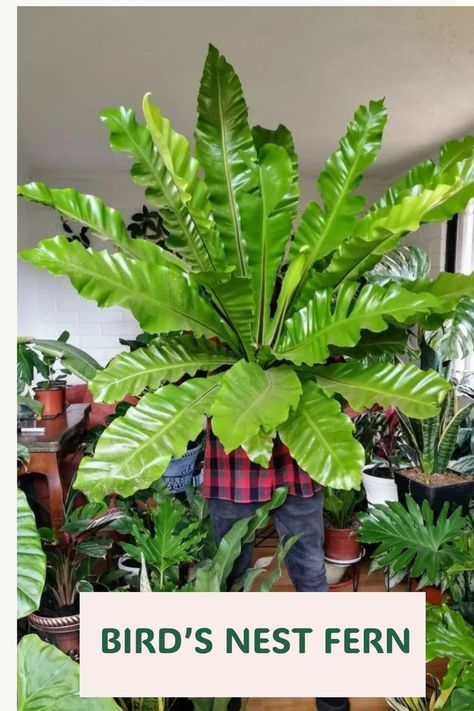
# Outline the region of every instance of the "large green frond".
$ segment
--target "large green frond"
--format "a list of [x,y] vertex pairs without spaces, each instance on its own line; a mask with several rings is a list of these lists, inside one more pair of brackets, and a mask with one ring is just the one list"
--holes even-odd
[[400,408],[407,416],[422,419],[438,414],[441,402],[452,387],[445,379],[432,370],[422,371],[412,364],[396,363],[387,363],[368,365],[353,362],[332,364],[327,366],[314,367],[313,371],[321,388],[330,394],[338,393],[346,399],[354,410],[360,411],[378,404],[387,408],[392,406]]
[[81,193],[72,188],[51,188],[40,181],[18,186],[17,191],[18,195],[31,201],[53,208],[68,219],[72,219],[89,228],[93,234],[103,240],[110,240],[125,253],[131,256],[157,263],[163,263],[165,259],[160,248],[148,241],[139,239],[135,240],[128,235],[122,215],[119,211],[105,204],[103,200],[97,197]]
[[272,144],[283,147],[287,152],[291,159],[292,171],[292,186],[281,202],[282,209],[289,211],[293,220],[297,214],[299,195],[298,160],[295,149],[292,135],[288,128],[281,124],[275,129],[267,129],[258,125],[252,128],[252,134],[258,156],[266,144]]
[[140,348],[129,353],[125,352],[118,355],[105,368],[99,372],[88,386],[96,402],[114,402],[123,398],[127,395],[139,395],[147,388],[153,390],[159,387],[164,381],[175,382],[186,374],[192,376],[199,370],[211,372],[224,365],[231,365],[237,358],[228,350],[219,344],[203,338],[196,339],[193,335],[186,334],[178,337],[158,339],[150,343],[147,348]]
[[256,164],[257,156],[247,118],[247,108],[239,79],[233,68],[217,50],[211,45],[205,62],[198,99],[198,119],[196,131],[196,152],[199,162],[204,170],[214,216],[228,261],[237,268],[237,275],[247,275],[247,259],[244,234],[241,227],[238,197],[255,186],[255,178],[252,165]]
[[308,381],[303,384],[303,391],[297,410],[289,416],[286,422],[278,427],[280,437],[302,469],[308,473],[312,478],[322,484],[346,490],[360,487],[363,466],[365,462],[365,453],[363,448],[353,437],[354,426],[350,418],[342,412],[339,403],[333,398],[329,398],[315,382]]
[[70,242],[62,236],[40,241],[37,247],[20,252],[21,258],[58,276],[67,276],[80,295],[87,299],[94,300],[101,307],[117,305],[130,309],[143,329],[150,332],[164,332],[189,328],[196,335],[218,336],[224,341],[230,338],[228,329],[212,308],[190,285],[183,273],[158,265],[131,259],[120,253],[111,254],[105,251],[86,250],[78,241]]
[[[134,111],[126,107],[104,109],[99,116],[110,131],[110,145],[112,150],[130,155],[135,161],[131,169],[133,181],[146,187],[146,196],[159,210],[165,227],[169,234],[167,241],[169,247],[178,250],[192,267],[198,269],[212,269],[212,258],[219,258],[219,250],[214,233],[214,226],[211,219],[206,186],[198,177],[198,162],[191,157],[187,140],[173,131],[168,121],[165,126],[166,132],[163,150],[167,149],[171,168],[175,166],[178,173],[178,184],[154,144],[148,128],[137,122]],[[184,184],[191,198],[183,200]],[[167,121],[160,115],[162,124]]]
[[272,432],[276,427],[287,419],[290,409],[296,407],[301,393],[301,384],[293,369],[287,366],[282,366],[265,370],[255,363],[250,363],[241,360],[222,375],[221,386],[214,402],[212,410],[212,429],[228,453],[256,435],[260,428]]
[[387,288],[368,284],[362,287],[360,293],[356,296],[359,286],[356,282],[343,285],[336,294],[330,289],[317,291],[311,301],[285,322],[280,341],[274,351],[276,358],[290,360],[298,365],[305,363],[309,365],[316,363],[324,363],[329,355],[329,345],[349,347],[355,346],[361,338],[361,330],[365,329],[378,333],[387,330],[390,321],[405,323],[411,319],[416,320],[417,316],[428,313],[438,304],[430,294],[417,294],[418,298],[396,285],[392,285]]
[[323,202],[323,209],[315,202],[310,202],[304,210],[295,238],[292,253],[296,255],[303,246],[310,246],[307,253],[305,274],[317,261],[336,249],[346,239],[353,233],[357,219],[357,214],[364,208],[365,198],[353,193],[362,181],[362,173],[376,158],[380,148],[382,135],[387,116],[383,100],[370,102],[368,107],[360,106],[357,110],[345,136],[340,141],[338,150],[329,158],[318,180],[319,191]]
[[165,385],[156,392],[146,394],[135,407],[129,408],[123,417],[115,419],[102,435],[97,444],[94,457],[85,457],[81,462],[74,487],[86,493],[90,501],[100,501],[108,494],[115,492],[125,497],[132,495],[137,490],[146,488],[162,476],[172,457],[180,457],[185,453],[189,442],[195,439],[202,430],[204,414],[209,414],[214,398],[219,386],[219,375],[206,378],[196,378],[179,385]]

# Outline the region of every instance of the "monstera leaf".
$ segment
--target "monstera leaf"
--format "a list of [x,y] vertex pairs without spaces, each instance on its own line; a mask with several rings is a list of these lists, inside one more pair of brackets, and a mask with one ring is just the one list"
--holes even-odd
[[105,369],[99,371],[90,384],[89,388],[97,402],[114,402],[122,399],[127,395],[139,395],[147,388],[155,391],[164,381],[176,382],[185,375],[194,375],[199,370],[208,372],[235,362],[236,358],[229,350],[215,342],[211,342],[204,338],[198,339],[191,335],[184,335],[179,337],[158,339],[150,343],[146,349],[140,348],[132,352],[121,353],[112,360]]
[[113,699],[80,697],[79,692],[79,665],[54,646],[43,641],[37,635],[25,635],[18,646],[17,678],[18,682],[18,709],[22,711],[44,711],[49,708],[58,711],[119,711],[120,708]]
[[342,413],[338,401],[327,397],[315,383],[307,382],[303,384],[303,392],[298,407],[293,416],[277,429],[282,440],[302,468],[314,479],[324,485],[336,485],[342,489],[360,488],[361,470],[365,460],[364,448],[352,437],[354,426],[349,417]]
[[166,385],[154,393],[149,393],[143,397],[137,406],[129,408],[123,417],[114,420],[99,439],[94,457],[84,457],[79,467],[75,486],[86,493],[91,501],[101,501],[106,494],[116,492],[124,496],[129,496],[139,489],[145,489],[162,476],[172,457],[180,457],[186,452],[189,441],[195,439],[201,431],[204,414],[209,414],[219,383],[219,375],[207,378],[195,378],[180,385]]
[[17,490],[17,618],[24,617],[38,609],[45,582],[46,568],[46,558],[41,545],[41,539],[36,526],[34,515],[29,506],[25,495],[21,490]]
[[474,351],[474,299],[464,297],[456,305],[452,316],[437,331],[425,333],[425,338],[430,346],[442,360],[448,360],[461,359],[466,357]]
[[399,282],[412,281],[425,278],[429,272],[431,265],[431,261],[429,255],[423,250],[415,246],[404,246],[386,254],[375,267],[364,275],[365,279],[370,283],[383,285],[393,282]]

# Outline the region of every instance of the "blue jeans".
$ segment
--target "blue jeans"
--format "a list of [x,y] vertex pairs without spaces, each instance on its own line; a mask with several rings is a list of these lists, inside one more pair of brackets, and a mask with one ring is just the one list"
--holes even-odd
[[[297,592],[326,592],[328,588],[325,570],[323,545],[324,541],[323,506],[323,495],[321,491],[310,497],[302,497],[289,495],[283,505],[272,511],[272,518],[280,539],[299,534],[300,537],[287,554],[285,562],[289,575]],[[209,499],[208,504],[213,532],[218,543],[237,520],[252,516],[259,505],[258,503],[237,503],[225,500]],[[245,572],[252,564],[253,542],[243,546],[241,554],[235,563],[229,580],[229,584]],[[349,707],[346,698],[317,698],[316,703],[317,711],[347,711]],[[234,705],[228,708],[239,709],[238,700],[233,700]]]

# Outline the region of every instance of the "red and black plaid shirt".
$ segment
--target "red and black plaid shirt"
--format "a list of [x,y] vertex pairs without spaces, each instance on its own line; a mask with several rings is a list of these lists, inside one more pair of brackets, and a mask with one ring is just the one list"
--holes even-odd
[[227,455],[219,441],[212,432],[208,423],[204,462],[202,491],[205,498],[213,498],[241,503],[264,502],[270,500],[276,487],[288,484],[289,494],[305,497],[310,497],[320,490],[321,486],[302,470],[291,456],[286,446],[276,437],[272,458],[267,469],[251,461],[241,447]]

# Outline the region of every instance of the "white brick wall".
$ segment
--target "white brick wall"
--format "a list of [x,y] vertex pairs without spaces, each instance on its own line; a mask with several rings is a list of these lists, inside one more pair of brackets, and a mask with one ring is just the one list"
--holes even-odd
[[[18,334],[43,338],[56,338],[64,329],[71,332],[70,342],[87,351],[104,366],[112,356],[123,350],[118,341],[119,337],[132,339],[141,329],[129,312],[117,307],[101,309],[93,302],[79,297],[67,279],[55,277],[21,261],[19,265],[18,324]],[[23,176],[23,180],[40,179],[53,186],[72,186],[83,192],[87,192],[100,196],[109,204],[122,210],[127,217],[142,206],[143,200],[141,188],[132,184],[127,173],[103,176],[78,176],[58,177],[37,172],[33,175]],[[18,240],[20,249],[33,247],[40,238],[53,236],[61,232],[61,223],[55,211],[20,199],[18,217]],[[432,257],[434,275],[443,263],[443,227],[439,225],[425,226],[407,240],[406,244],[416,244],[429,251]],[[386,181],[367,181],[364,186],[368,199],[373,200],[387,188]],[[314,180],[307,179],[302,182],[302,205],[316,196]]]

